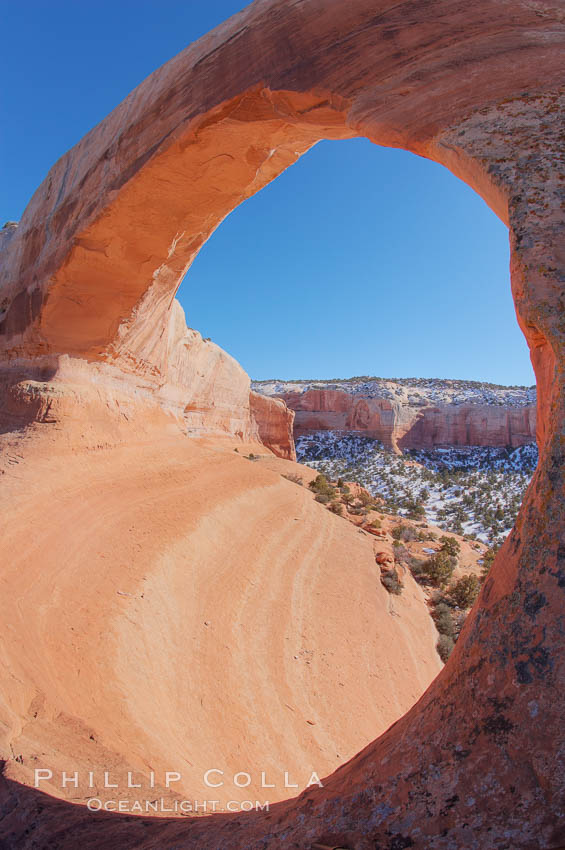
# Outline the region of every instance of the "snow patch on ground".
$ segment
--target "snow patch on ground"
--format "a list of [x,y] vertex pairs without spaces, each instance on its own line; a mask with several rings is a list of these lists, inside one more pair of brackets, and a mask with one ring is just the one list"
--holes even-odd
[[537,447],[533,443],[512,450],[486,447],[473,447],[407,451],[401,458],[385,450],[379,441],[352,432],[319,431],[296,438],[297,460],[325,474],[330,478],[357,481],[374,495],[383,497],[387,510],[406,516],[424,519],[449,531],[476,537],[486,543],[493,544],[500,543],[512,528],[525,492],[537,463]]

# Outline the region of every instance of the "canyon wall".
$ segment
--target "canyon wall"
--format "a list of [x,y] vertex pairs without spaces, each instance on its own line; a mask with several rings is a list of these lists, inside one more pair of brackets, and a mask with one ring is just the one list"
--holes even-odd
[[474,446],[517,447],[536,440],[536,404],[515,406],[488,404],[432,404],[425,406],[420,403],[416,406],[383,398],[366,397],[337,390],[310,389],[303,392],[287,392],[278,396],[295,412],[294,431],[296,437],[318,430],[356,431],[383,442],[385,447],[396,451],[408,448],[429,448],[451,446]]
[[256,426],[257,441],[268,447],[279,457],[291,460],[296,460],[296,454],[293,435],[294,412],[289,409],[283,400],[270,399],[252,391],[250,395],[250,402],[251,416]]

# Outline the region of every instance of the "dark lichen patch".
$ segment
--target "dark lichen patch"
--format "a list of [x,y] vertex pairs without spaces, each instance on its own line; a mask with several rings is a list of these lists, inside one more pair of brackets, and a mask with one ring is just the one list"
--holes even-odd
[[528,663],[524,661],[519,662],[515,665],[516,673],[516,677],[519,684],[531,684],[533,681],[533,677],[528,668]]
[[506,740],[507,735],[515,729],[515,725],[503,714],[494,713],[485,719],[482,727],[485,733],[497,740]]
[[456,805],[460,798],[456,793],[450,797],[446,799],[443,806],[439,812],[440,817],[446,817],[451,809]]
[[535,674],[542,678],[552,666],[549,651],[544,647],[538,646],[531,649],[528,655],[527,659],[519,661],[515,665],[518,683],[523,684],[532,684]]
[[527,593],[524,602],[524,611],[532,620],[536,619],[537,615],[542,608],[548,604],[545,594],[534,590]]
[[492,706],[493,710],[499,713],[509,709],[512,705],[514,701],[513,697],[508,696],[503,698],[493,697],[488,699],[489,704]]
[[388,850],[405,850],[405,848],[413,847],[414,843],[413,839],[408,836],[396,835],[391,840],[388,845]]
[[560,569],[556,570],[549,570],[549,574],[553,576],[553,577],[557,579],[557,586],[562,589],[565,589],[565,570]]

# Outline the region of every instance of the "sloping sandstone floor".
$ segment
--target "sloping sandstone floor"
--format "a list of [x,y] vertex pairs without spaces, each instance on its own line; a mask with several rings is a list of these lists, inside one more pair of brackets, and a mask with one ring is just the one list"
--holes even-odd
[[[8,805],[2,835],[22,847],[77,846],[72,817],[64,815],[69,836],[56,839],[47,815],[36,818],[28,807],[36,769],[52,769],[53,779],[40,784],[44,807],[45,793],[84,805],[88,798],[114,799],[118,791],[103,788],[105,769],[119,786],[120,799],[219,800],[218,812],[231,800],[275,801],[293,796],[304,788],[314,770],[322,779],[381,733],[415,702],[442,666],[434,647],[438,637],[418,586],[410,579],[401,597],[391,597],[380,584],[372,538],[314,501],[309,491],[281,477],[294,468],[311,477],[312,471],[273,456],[255,464],[243,456],[246,450],[268,450],[229,439],[191,440],[174,433],[141,433],[139,442],[68,449],[68,434],[49,424],[33,426],[16,437],[4,434],[0,531],[3,542],[1,676],[2,751],[6,762],[7,787]],[[100,816],[88,815],[82,829],[96,847],[113,846],[114,831],[99,833]],[[224,770],[224,787],[211,789],[202,781],[206,770]],[[61,788],[61,771],[79,771],[79,784]],[[236,788],[232,776],[241,770],[253,777],[250,787]],[[179,772],[183,778],[164,789],[165,771]],[[127,790],[127,770],[144,790]],[[10,812],[10,793],[25,796]],[[156,791],[147,793],[151,770],[155,775]],[[261,788],[262,770],[274,788]]]

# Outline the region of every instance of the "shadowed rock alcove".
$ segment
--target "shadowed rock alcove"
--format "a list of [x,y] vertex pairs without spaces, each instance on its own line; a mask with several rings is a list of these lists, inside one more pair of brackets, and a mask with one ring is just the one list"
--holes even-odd
[[[516,525],[501,550],[449,662],[415,706],[376,741],[314,789],[261,813],[192,821],[94,817],[82,808],[42,798],[22,786],[4,792],[4,800],[19,802],[23,818],[43,806],[39,821],[48,838],[56,817],[64,819],[59,846],[107,846],[118,837],[122,847],[307,848],[314,842],[351,848],[554,848],[565,842],[563,768],[563,597],[565,590],[564,480],[564,302],[562,82],[565,17],[561,3],[488,0],[462,5],[454,0],[419,2],[303,0],[259,0],[157,70],[53,168],[32,199],[18,228],[4,234],[0,335],[6,422],[56,412],[64,427],[78,398],[92,412],[102,435],[110,429],[127,442],[128,427],[140,416],[166,428],[174,416],[192,427],[219,426],[243,437],[257,436],[290,457],[289,422],[283,408],[250,400],[248,384],[230,363],[212,398],[206,370],[218,369],[216,353],[190,360],[183,321],[173,303],[176,288],[203,242],[234,207],[266,185],[318,140],[365,136],[377,144],[400,147],[440,162],[475,189],[510,228],[512,286],[518,320],[529,344],[537,379],[539,464]],[[74,388],[72,402],[59,390],[43,401],[41,385],[57,380]],[[111,425],[109,397],[117,398],[127,421]]]

